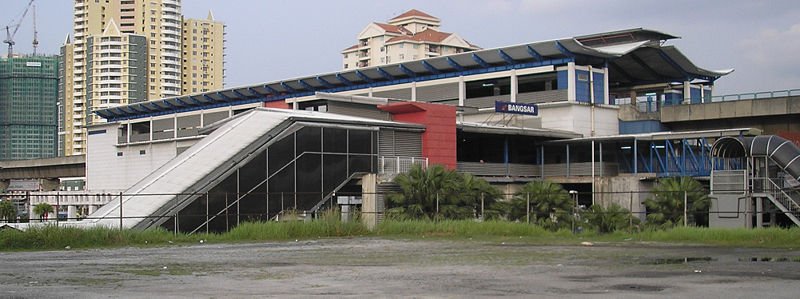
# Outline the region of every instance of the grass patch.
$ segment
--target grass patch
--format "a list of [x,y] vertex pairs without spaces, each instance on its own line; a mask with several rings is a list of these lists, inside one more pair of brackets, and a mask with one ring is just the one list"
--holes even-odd
[[53,224],[39,227],[32,227],[25,231],[8,230],[0,232],[0,250],[29,250],[34,249],[39,250],[73,248],[98,248],[109,247],[142,246],[195,243],[209,236],[203,234],[197,235],[176,234],[162,229],[142,230],[122,230],[99,227],[85,229],[69,227],[58,227]]
[[720,246],[745,247],[786,248],[800,248],[800,229],[796,228],[787,229],[775,228],[747,229],[700,228],[694,227],[679,227],[666,230],[650,230],[632,234],[614,234],[618,237],[628,237],[638,241],[649,241],[658,242],[702,244]]
[[372,232],[359,222],[342,222],[333,217],[324,217],[318,220],[307,222],[298,221],[243,223],[229,232],[221,234],[177,234],[161,229],[143,230],[118,230],[110,228],[98,228],[84,229],[52,226],[34,227],[24,232],[11,230],[0,231],[0,251],[29,250],[40,250],[94,248],[135,246],[140,247],[197,244],[201,241],[219,243],[250,242],[274,240],[306,239],[369,236],[386,238],[429,239],[466,239],[480,241],[503,241],[542,244],[578,244],[584,241],[624,244],[634,242],[653,242],[737,247],[800,248],[800,228],[786,229],[773,228],[763,229],[734,229],[683,227],[664,230],[649,230],[634,233],[620,232],[609,234],[599,234],[593,231],[585,231],[576,235],[567,230],[550,231],[535,225],[503,221],[478,222],[469,220],[453,221],[384,221]]

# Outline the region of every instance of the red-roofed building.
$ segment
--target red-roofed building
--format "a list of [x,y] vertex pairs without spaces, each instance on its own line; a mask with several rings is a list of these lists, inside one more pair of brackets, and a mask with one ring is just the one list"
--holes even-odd
[[412,9],[391,19],[386,23],[373,22],[358,34],[358,43],[343,50],[343,69],[350,69],[367,67],[421,59],[476,50],[481,49],[463,39],[458,34],[439,31],[442,20],[418,10]]

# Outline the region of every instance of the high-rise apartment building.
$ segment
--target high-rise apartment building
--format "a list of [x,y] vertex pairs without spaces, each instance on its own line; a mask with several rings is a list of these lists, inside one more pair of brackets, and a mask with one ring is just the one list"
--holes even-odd
[[218,41],[224,41],[224,24],[214,20],[213,14],[210,11],[206,19],[187,19],[183,21],[183,65],[182,94],[204,92],[222,88],[224,79],[224,43]]
[[[223,43],[224,25],[211,19],[198,21],[182,18],[180,0],[74,0],[73,41],[68,38],[61,50],[63,66],[60,71],[61,80],[59,100],[61,104],[60,144],[64,155],[77,155],[86,153],[86,126],[104,120],[93,115],[92,110],[144,101],[176,96],[189,92],[223,88]],[[198,51],[196,55],[208,61],[191,56],[192,51],[183,45],[190,37],[183,34],[186,23],[201,30],[198,36],[200,40],[190,44],[206,51]]]
[[358,43],[342,51],[343,57],[343,69],[349,69],[360,68],[421,59],[478,50],[480,47],[473,45],[456,34],[439,31],[441,24],[440,19],[415,9],[413,9],[389,20],[388,24],[375,22],[370,24],[358,34]]
[[0,58],[0,160],[12,160],[46,158],[53,157],[57,155],[57,115],[58,79],[59,65],[57,56],[16,56],[8,58]]

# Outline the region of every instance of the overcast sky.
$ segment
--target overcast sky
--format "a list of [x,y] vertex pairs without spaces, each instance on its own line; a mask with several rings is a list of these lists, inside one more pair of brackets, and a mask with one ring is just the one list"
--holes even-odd
[[[214,11],[215,18],[227,24],[226,86],[237,86],[336,71],[342,68],[341,50],[355,43],[357,34],[372,21],[383,22],[411,8],[419,9],[442,19],[442,31],[455,32],[476,45],[487,48],[622,29],[640,27],[657,30],[681,37],[668,43],[675,45],[696,64],[707,69],[737,69],[734,73],[717,81],[716,95],[735,93],[800,88],[800,4],[795,0],[754,1],[750,0],[704,1],[676,0],[669,1],[527,0],[446,1],[442,0],[363,1],[347,0],[325,1],[183,0],[183,14],[190,18],[205,18],[209,9]],[[72,0],[35,0],[38,6],[39,53],[56,54],[65,37],[72,32]],[[1,0],[0,24],[8,24],[20,15],[29,0]],[[17,34],[15,52],[31,53],[32,27],[30,14]],[[0,50],[5,56],[6,48],[4,43]]]

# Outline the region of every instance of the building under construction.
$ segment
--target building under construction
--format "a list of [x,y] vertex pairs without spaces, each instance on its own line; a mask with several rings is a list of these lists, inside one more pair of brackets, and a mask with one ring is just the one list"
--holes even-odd
[[0,160],[13,160],[55,157],[57,153],[57,129],[58,110],[57,106],[58,90],[58,56],[13,56],[8,58],[0,58]]

